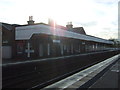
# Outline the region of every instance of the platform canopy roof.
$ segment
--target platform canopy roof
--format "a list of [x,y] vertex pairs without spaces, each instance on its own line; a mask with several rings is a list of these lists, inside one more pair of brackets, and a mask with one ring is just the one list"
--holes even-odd
[[57,36],[69,38],[78,39],[88,41],[101,42],[99,43],[113,44],[113,43],[114,42],[103,39],[87,35],[85,35],[69,31],[70,30],[65,30],[63,29],[50,27],[49,25],[39,24],[40,25],[35,25],[21,26],[15,28],[15,39],[18,40],[28,40],[33,36],[31,35],[38,34],[44,34]]

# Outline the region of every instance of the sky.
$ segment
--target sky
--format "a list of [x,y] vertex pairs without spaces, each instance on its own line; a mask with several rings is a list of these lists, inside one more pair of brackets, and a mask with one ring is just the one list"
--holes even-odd
[[118,38],[118,1],[120,0],[0,0],[0,22],[2,22],[12,24],[22,24],[20,25],[27,24],[29,17],[29,16],[33,16],[33,20],[37,23],[43,22],[44,23],[48,23],[48,18],[51,18],[56,21],[57,24],[61,25],[66,26],[67,22],[72,22],[74,28],[75,27],[83,27],[88,35],[90,35],[98,37],[105,39],[116,38]]

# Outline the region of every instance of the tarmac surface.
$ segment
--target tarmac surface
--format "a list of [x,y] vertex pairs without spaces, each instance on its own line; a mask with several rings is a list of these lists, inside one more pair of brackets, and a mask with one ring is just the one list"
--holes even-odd
[[88,88],[116,88],[120,90],[120,59],[110,68],[109,69],[101,78],[100,78],[91,86]]

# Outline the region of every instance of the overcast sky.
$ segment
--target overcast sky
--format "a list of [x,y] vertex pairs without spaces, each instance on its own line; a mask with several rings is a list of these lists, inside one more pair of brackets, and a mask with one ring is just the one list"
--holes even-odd
[[36,23],[42,22],[47,23],[48,19],[49,18],[50,18],[54,19],[57,23],[58,24],[63,25],[65,26],[67,22],[72,21],[74,27],[84,27],[85,30],[87,34],[99,37],[106,39],[113,38],[117,38],[118,36],[118,1],[120,0],[0,0],[0,22],[8,23],[13,24],[27,24],[28,18],[30,16],[32,16]]

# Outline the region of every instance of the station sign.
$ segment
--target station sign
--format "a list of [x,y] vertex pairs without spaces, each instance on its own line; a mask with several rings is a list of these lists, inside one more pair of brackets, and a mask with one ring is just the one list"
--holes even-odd
[[60,40],[53,40],[53,43],[60,43]]

